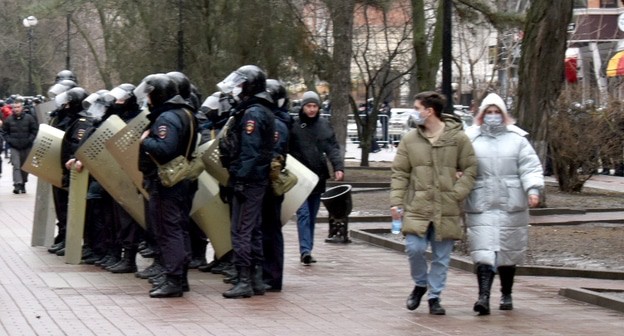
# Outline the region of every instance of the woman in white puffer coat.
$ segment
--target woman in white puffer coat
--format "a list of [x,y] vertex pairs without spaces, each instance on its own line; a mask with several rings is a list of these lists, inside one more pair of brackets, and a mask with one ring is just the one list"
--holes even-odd
[[472,143],[478,160],[478,170],[475,184],[465,203],[466,222],[469,246],[472,259],[475,264],[479,288],[479,297],[473,309],[481,315],[490,314],[489,302],[490,292],[495,273],[499,273],[502,295],[500,305],[501,310],[513,310],[511,294],[515,273],[515,267],[523,262],[527,245],[529,216],[528,208],[537,206],[539,202],[539,195],[544,185],[542,166],[534,150],[526,138],[527,132],[514,125],[515,121],[509,115],[501,97],[495,94],[489,94],[483,101],[475,118],[475,125],[465,130]]

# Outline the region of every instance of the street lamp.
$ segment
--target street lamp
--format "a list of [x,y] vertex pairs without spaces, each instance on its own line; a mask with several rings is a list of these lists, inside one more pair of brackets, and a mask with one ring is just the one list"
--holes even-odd
[[23,20],[24,27],[29,28],[28,32],[29,54],[29,59],[28,61],[29,65],[28,82],[29,94],[33,96],[35,95],[34,85],[32,79],[32,70],[33,48],[32,44],[33,40],[33,27],[37,25],[38,21],[36,17],[32,16],[29,16]]

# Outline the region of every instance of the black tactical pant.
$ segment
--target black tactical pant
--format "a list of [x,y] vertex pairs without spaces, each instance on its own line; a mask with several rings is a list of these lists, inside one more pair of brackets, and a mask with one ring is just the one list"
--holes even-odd
[[263,261],[262,232],[261,226],[262,216],[262,202],[269,181],[261,181],[263,182],[246,183],[242,193],[236,192],[233,198],[232,210],[231,227],[232,244],[234,253],[234,262],[237,267],[250,267],[254,265],[262,265]]

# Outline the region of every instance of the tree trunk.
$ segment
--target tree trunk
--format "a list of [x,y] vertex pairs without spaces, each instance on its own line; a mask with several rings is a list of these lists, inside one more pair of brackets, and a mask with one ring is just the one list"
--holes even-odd
[[[519,67],[519,83],[515,113],[518,118],[519,125],[528,132],[544,167],[546,160],[546,145],[549,116],[553,114],[564,81],[564,64],[563,60],[566,48],[567,26],[572,16],[573,0],[562,0],[553,2],[541,1],[534,1],[529,10],[526,20],[522,45],[522,54]],[[570,174],[562,174],[558,178],[566,178]],[[565,165],[561,164],[559,169],[564,169]]]
[[355,4],[355,0],[345,0],[339,1],[325,0],[326,5],[330,9],[330,13],[333,27],[333,36],[334,44],[332,57],[333,61],[330,82],[330,97],[332,108],[331,122],[338,142],[341,148],[342,155],[344,156],[346,149],[347,128],[348,116],[350,112],[349,96],[351,91],[351,72],[353,21],[353,16]]
[[522,46],[522,54],[519,67],[519,83],[515,113],[518,118],[519,125],[529,132],[533,141],[545,141],[547,135],[546,128],[548,117],[553,111],[557,99],[561,91],[564,77],[564,64],[563,60],[566,48],[567,26],[572,16],[573,0],[550,1],[534,1],[529,10],[524,31],[524,36]]

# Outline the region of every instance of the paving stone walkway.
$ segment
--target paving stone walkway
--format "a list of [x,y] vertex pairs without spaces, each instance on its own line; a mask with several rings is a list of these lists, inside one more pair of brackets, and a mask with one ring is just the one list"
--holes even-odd
[[[286,247],[284,292],[268,294],[247,299],[227,300],[220,294],[230,287],[222,282],[221,276],[191,271],[189,275],[191,290],[179,299],[150,299],[147,294],[152,285],[129,274],[111,274],[94,266],[65,264],[62,258],[47,253],[46,247],[30,247],[35,188],[34,177],[27,185],[28,194],[13,195],[9,167],[5,162],[3,175],[0,181],[0,335],[219,335],[337,335],[578,335],[621,335],[624,328],[624,314],[619,312],[568,299],[557,294],[560,288],[604,288],[624,290],[624,281],[577,278],[535,277],[519,276],[515,287],[513,312],[496,310],[499,294],[494,291],[492,316],[477,317],[471,308],[477,296],[476,280],[473,274],[455,269],[449,272],[448,284],[441,300],[447,311],[447,316],[430,316],[425,306],[413,311],[405,310],[405,299],[412,288],[406,257],[403,253],[373,246],[357,240],[347,245],[326,244],[322,241],[327,231],[326,224],[318,224],[314,254],[319,263],[309,267],[299,265],[296,229],[291,221],[284,228]],[[366,228],[372,224],[353,224],[352,228]],[[147,266],[149,261],[140,259],[141,268]]]

